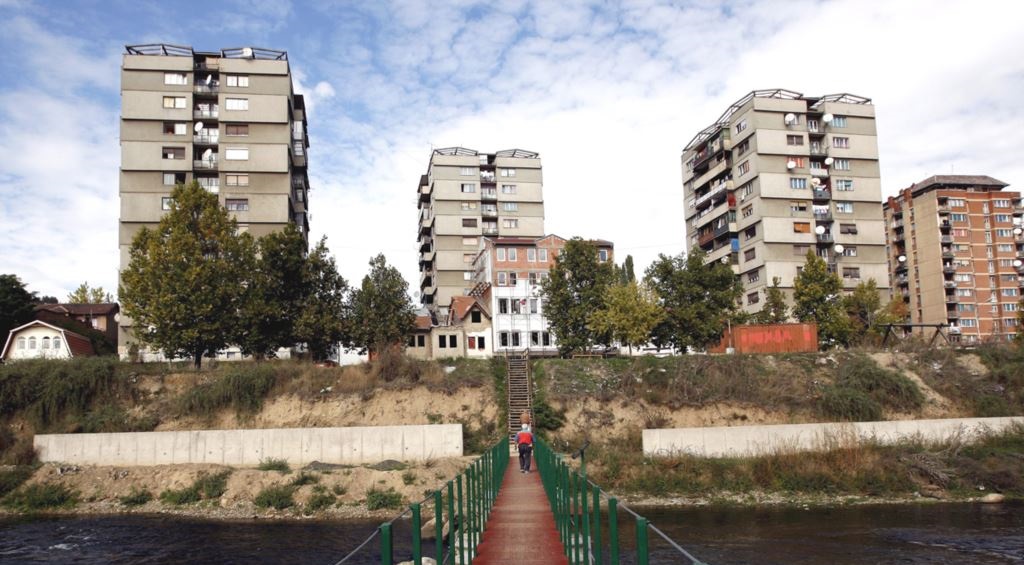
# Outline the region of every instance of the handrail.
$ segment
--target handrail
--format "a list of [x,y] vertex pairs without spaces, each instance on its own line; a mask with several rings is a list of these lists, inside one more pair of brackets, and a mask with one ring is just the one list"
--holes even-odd
[[[437,564],[449,563],[456,565],[468,564],[475,558],[485,525],[495,502],[510,456],[507,440],[502,439],[486,451],[461,473],[421,501],[410,504],[403,512],[383,523],[358,546],[333,565],[341,565],[365,548],[375,537],[380,536],[380,564],[393,565],[395,561],[392,533],[392,523],[411,513],[412,517],[412,562],[416,565],[423,565],[421,513],[424,503],[433,502],[436,547],[435,560]],[[449,527],[448,552],[445,552],[443,529],[446,516]]]
[[[544,488],[547,494],[563,546],[570,565],[602,565],[606,563],[604,556],[607,549],[609,565],[619,565],[620,561],[618,526],[619,507],[636,518],[636,561],[637,565],[647,565],[649,561],[649,549],[648,530],[653,531],[693,565],[708,565],[698,559],[642,516],[623,504],[586,477],[585,463],[581,465],[580,472],[570,469],[563,456],[555,452],[542,441],[537,440],[535,450],[536,460]],[[608,537],[607,545],[602,544],[602,496],[606,501],[606,514]]]

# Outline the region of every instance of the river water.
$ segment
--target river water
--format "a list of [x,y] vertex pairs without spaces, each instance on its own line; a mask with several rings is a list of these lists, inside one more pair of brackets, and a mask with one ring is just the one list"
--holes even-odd
[[[980,564],[1024,564],[1024,505],[930,504],[869,506],[823,509],[775,508],[731,508],[641,509],[644,516],[703,561],[715,565]],[[364,521],[207,521],[155,515],[123,515],[94,517],[0,518],[0,563],[149,564],[334,564],[373,532],[379,523]],[[652,535],[652,564],[686,563]],[[396,554],[408,558],[408,521],[396,522]],[[376,538],[349,563],[363,565],[380,562]],[[622,547],[627,553],[633,546],[633,528],[630,520],[622,520]],[[635,562],[628,554],[622,563]]]

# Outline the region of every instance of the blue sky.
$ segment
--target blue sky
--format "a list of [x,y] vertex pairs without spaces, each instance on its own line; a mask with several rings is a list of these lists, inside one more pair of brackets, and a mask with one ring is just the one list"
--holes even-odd
[[613,240],[620,258],[632,253],[640,270],[659,253],[678,254],[684,247],[680,154],[683,145],[734,101],[753,89],[784,88],[813,95],[847,91],[874,99],[877,110],[883,191],[886,195],[935,173],[989,174],[1016,187],[1023,182],[1024,80],[1024,4],[1017,2],[882,1],[592,2],[468,2],[301,2],[253,0],[222,2],[56,1],[0,0],[0,239],[0,273],[15,273],[34,290],[62,298],[83,280],[114,290],[117,269],[119,65],[125,44],[166,42],[207,50],[250,45],[287,50],[297,84],[309,107],[312,233],[326,236],[344,275],[358,283],[371,256],[382,250],[412,284],[417,281],[415,188],[433,147],[459,145],[489,152],[513,147],[539,151],[544,163],[547,232]]

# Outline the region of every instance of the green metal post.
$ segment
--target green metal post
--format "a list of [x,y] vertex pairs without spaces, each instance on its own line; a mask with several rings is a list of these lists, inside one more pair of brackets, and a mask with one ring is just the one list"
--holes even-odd
[[[449,532],[448,537],[449,551],[450,555],[454,555],[455,544],[454,541],[456,518],[455,520],[454,504],[455,500],[454,491],[454,486],[452,481],[447,481],[447,492],[448,498],[447,505]],[[442,559],[439,563],[443,563]]]
[[593,499],[592,508],[593,518],[591,530],[592,534],[592,544],[594,556],[594,561],[595,565],[603,565],[603,553],[601,541],[601,520],[600,497],[600,490],[598,486],[594,484],[593,491]]
[[393,565],[393,555],[392,536],[391,525],[387,523],[380,525],[381,539],[381,565]]
[[649,565],[648,548],[648,530],[647,532],[648,523],[645,518],[639,517],[636,521],[636,534],[637,556],[637,565]]
[[422,528],[421,517],[421,508],[420,503],[412,503],[410,507],[412,514],[412,543],[413,565],[422,565],[421,528]]
[[609,565],[619,565],[619,542],[617,516],[617,499],[609,496],[608,505],[609,540],[610,546],[610,554]]
[[581,523],[583,533],[581,543],[582,561],[583,565],[590,565],[590,518],[589,505],[588,500],[589,490],[585,476],[580,476],[579,491],[580,491],[581,505],[579,513],[579,519]]
[[441,490],[434,491],[434,509],[435,531],[435,540],[436,544],[435,559],[435,563],[443,563],[443,499]]
[[579,475],[572,471],[570,475],[571,505],[571,516],[574,527],[573,532],[572,541],[574,557],[571,561],[576,564],[582,563],[580,542],[582,530],[579,518],[579,510],[580,506],[579,493]]
[[468,520],[470,525],[469,529],[470,541],[469,560],[472,561],[476,554],[478,526],[477,501],[478,497],[477,486],[477,474],[475,463],[469,467],[467,477],[467,512],[469,516]]
[[457,499],[456,504],[458,516],[458,533],[456,540],[458,547],[457,553],[458,557],[457,565],[466,565],[466,557],[464,545],[466,526],[464,510],[463,487],[463,480],[462,475],[459,475],[456,480]]

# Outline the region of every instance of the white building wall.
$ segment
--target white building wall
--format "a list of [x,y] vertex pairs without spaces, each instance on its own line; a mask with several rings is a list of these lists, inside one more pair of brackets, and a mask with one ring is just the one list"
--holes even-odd
[[[71,357],[70,350],[61,332],[44,326],[34,326],[22,330],[12,337],[7,354],[7,359],[34,359],[39,358],[66,359]],[[25,349],[18,348],[19,338],[25,338]],[[60,339],[60,347],[53,348],[53,338]],[[42,348],[44,338],[49,338],[47,350]],[[29,348],[28,345],[33,338],[35,342],[35,348]]]
[[[527,350],[541,352],[557,352],[557,345],[552,334],[549,346],[531,344],[531,332],[550,332],[549,324],[545,314],[545,304],[540,295],[540,285],[529,285],[528,280],[519,280],[515,286],[492,286],[492,317],[493,349],[496,354],[512,350]],[[519,333],[519,343],[516,347],[510,337],[509,347],[501,347],[500,336],[502,332]],[[508,315],[500,313],[499,304],[500,299],[508,299],[510,303]],[[538,299],[538,313],[534,314],[529,312],[529,299]],[[520,301],[521,313],[512,314],[511,300]]]

